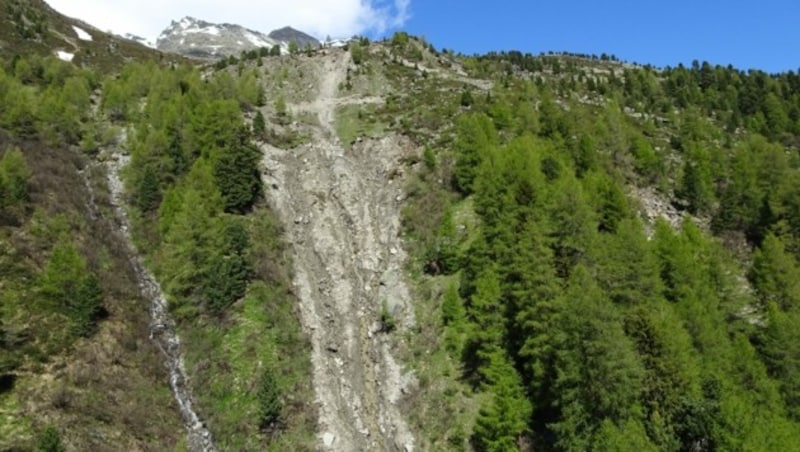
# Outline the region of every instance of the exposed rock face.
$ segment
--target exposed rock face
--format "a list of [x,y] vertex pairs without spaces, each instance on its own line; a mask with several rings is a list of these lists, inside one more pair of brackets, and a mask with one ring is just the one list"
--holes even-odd
[[274,31],[269,35],[234,24],[215,24],[187,16],[179,21],[173,21],[161,34],[157,39],[156,46],[160,50],[200,59],[218,59],[233,55],[238,55],[243,51],[248,51],[264,47],[271,48],[276,45],[280,46],[283,53],[288,52],[289,42],[295,41],[300,49],[308,45],[319,46],[319,41],[303,32],[287,27]]

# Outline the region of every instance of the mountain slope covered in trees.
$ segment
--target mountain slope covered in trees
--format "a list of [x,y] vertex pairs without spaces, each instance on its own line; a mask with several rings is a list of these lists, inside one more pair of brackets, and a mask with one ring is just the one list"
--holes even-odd
[[313,50],[280,57],[252,51],[209,67],[165,66],[136,57],[111,76],[101,75],[104,63],[60,61],[33,35],[41,56],[2,55],[0,78],[0,450],[55,450],[184,449],[187,445],[160,352],[148,336],[155,333],[119,227],[105,172],[115,162],[130,160],[122,172],[135,245],[163,288],[183,343],[188,379],[198,410],[220,450],[311,450],[336,442],[318,431],[308,334],[302,328],[292,281],[299,264],[291,261],[282,230],[304,227],[304,218],[282,224],[269,207],[269,191],[292,188],[266,185],[260,143],[287,154],[313,149],[319,133],[349,157],[388,141],[409,148],[399,169],[373,176],[386,184],[402,182],[403,233],[416,320],[403,326],[389,299],[364,311],[396,349],[417,383],[398,397],[420,450],[792,450],[800,441],[800,155],[800,77],[796,73],[770,74],[702,63],[666,68],[624,64],[608,56],[506,52],[469,57],[438,49],[400,32],[387,41],[355,40],[349,44],[346,72],[320,115],[313,115],[316,63],[344,50]]
[[[443,375],[456,373],[458,383],[431,393],[448,401],[471,429],[446,423],[431,432],[431,443],[488,450],[536,449],[575,450],[777,450],[797,445],[796,361],[800,352],[792,336],[798,324],[797,287],[798,253],[797,204],[800,79],[793,73],[775,75],[700,64],[658,70],[575,55],[532,56],[511,52],[457,60],[474,76],[496,80],[493,90],[477,94],[467,87],[450,101],[459,118],[438,128],[427,143],[431,152],[413,193],[407,222],[417,243],[422,290],[439,309],[429,307],[431,339],[423,345],[428,353],[439,351]],[[684,214],[681,222],[643,216],[637,188],[649,187]],[[439,220],[422,217],[440,211]]]

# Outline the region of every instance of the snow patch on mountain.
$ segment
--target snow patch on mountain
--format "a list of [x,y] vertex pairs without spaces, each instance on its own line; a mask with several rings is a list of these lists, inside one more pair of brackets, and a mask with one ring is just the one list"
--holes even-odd
[[63,51],[56,51],[56,54],[58,58],[62,60],[67,62],[71,62],[74,58],[75,54]]
[[182,33],[202,33],[214,36],[220,36],[220,30],[218,27],[211,25],[212,26],[200,27],[193,27],[184,29]]
[[249,32],[245,32],[244,35],[246,39],[254,45],[258,46],[259,47],[269,47],[270,43],[260,38],[254,34]]
[[93,41],[93,38],[89,33],[82,29],[78,27],[73,25],[72,27],[79,39],[86,41]]
[[354,40],[354,38],[348,38],[346,39],[333,39],[325,41],[323,44],[324,47],[337,48],[339,48],[347,46],[350,42]]

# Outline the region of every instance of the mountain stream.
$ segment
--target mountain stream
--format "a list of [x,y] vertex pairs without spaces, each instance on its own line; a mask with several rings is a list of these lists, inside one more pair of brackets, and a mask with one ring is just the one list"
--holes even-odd
[[195,411],[190,389],[187,382],[180,342],[175,323],[170,314],[167,301],[159,284],[146,267],[132,240],[128,215],[124,207],[124,185],[120,177],[120,171],[129,161],[129,157],[114,153],[106,162],[107,178],[112,206],[119,226],[119,232],[127,245],[130,263],[136,275],[141,293],[150,303],[149,309],[151,318],[150,337],[163,353],[168,371],[170,386],[182,416],[183,422],[187,431],[187,445],[191,451],[216,452],[211,433]]

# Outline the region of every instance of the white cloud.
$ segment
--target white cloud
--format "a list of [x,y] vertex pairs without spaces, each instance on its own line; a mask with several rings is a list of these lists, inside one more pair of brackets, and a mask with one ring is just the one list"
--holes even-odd
[[172,20],[178,20],[186,15],[212,22],[236,23],[255,30],[266,32],[288,25],[321,38],[330,37],[347,37],[357,34],[380,34],[403,26],[410,17],[410,0],[180,0],[139,0],[134,2],[129,0],[47,0],[50,5],[63,14],[80,19],[102,30],[110,30],[116,33],[132,33],[154,40],[160,32],[168,26]]

